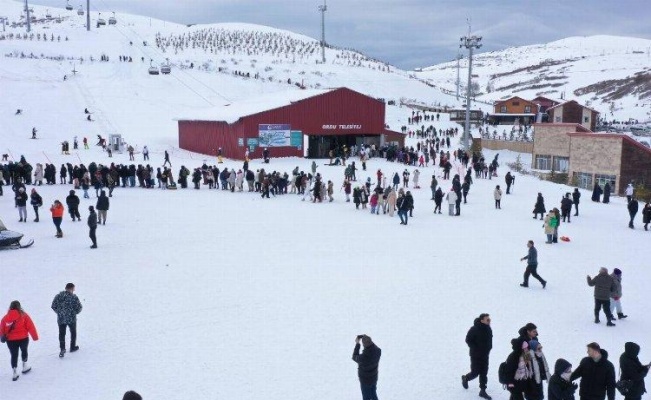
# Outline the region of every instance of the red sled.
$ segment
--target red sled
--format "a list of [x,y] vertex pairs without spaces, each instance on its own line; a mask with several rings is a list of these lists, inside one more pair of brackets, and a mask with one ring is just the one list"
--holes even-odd
[[562,236],[561,235],[560,240],[566,242],[570,242],[570,238],[566,236]]

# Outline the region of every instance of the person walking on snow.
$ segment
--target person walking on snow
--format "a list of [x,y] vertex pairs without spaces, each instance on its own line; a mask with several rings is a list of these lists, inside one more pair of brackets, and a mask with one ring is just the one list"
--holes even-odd
[[11,361],[11,366],[13,370],[13,374],[12,381],[18,380],[20,376],[17,370],[18,355],[20,350],[22,361],[22,375],[30,372],[31,368],[28,364],[28,354],[29,336],[35,341],[39,340],[38,332],[29,315],[23,310],[19,301],[15,300],[10,303],[9,309],[7,313],[0,322],[0,335],[6,339],[6,343],[10,353]]
[[91,249],[96,249],[97,247],[96,231],[98,223],[98,219],[97,215],[93,206],[89,206],[89,214],[87,222],[89,229],[89,237],[92,242]]
[[572,365],[567,361],[561,358],[556,361],[554,368],[554,373],[551,377],[548,384],[548,400],[575,400],[574,394],[579,385],[575,383],[570,382],[570,378],[572,371]]
[[[377,391],[378,371],[379,363],[381,356],[381,350],[372,340],[368,335],[358,335],[355,340],[356,344],[352,356],[352,360],[358,364],[358,374],[362,395],[362,400],[378,400]],[[361,344],[364,348],[360,354]]]
[[75,287],[74,283],[67,283],[64,291],[62,291],[55,296],[52,302],[51,308],[57,315],[57,322],[59,329],[59,340],[60,350],[59,357],[64,357],[64,353],[66,352],[65,341],[67,329],[69,329],[71,337],[70,344],[70,352],[74,352],[80,349],[76,344],[76,339],[77,335],[76,326],[76,322],[77,314],[81,313],[83,306],[75,293],[74,295]]
[[620,379],[621,381],[632,380],[632,385],[625,396],[624,400],[640,400],[642,396],[646,391],[644,379],[647,375],[651,367],[651,363],[643,366],[638,357],[640,350],[640,346],[633,342],[625,342],[625,351],[620,357],[619,362],[621,374]]
[[572,199],[575,209],[574,217],[575,216],[579,216],[579,206],[581,194],[578,189],[579,188],[575,188],[572,194]]
[[494,191],[495,208],[497,209],[501,209],[501,204],[502,192],[499,185],[497,185]]
[[163,167],[165,167],[168,163],[171,168],[172,166],[172,165],[170,161],[169,154],[167,151],[168,150],[165,150],[164,155],[164,162]]
[[465,341],[469,348],[469,352],[471,364],[471,371],[467,374],[461,376],[463,389],[468,389],[468,382],[479,376],[479,384],[480,388],[479,397],[489,400],[491,400],[491,396],[486,393],[487,383],[487,376],[489,365],[489,355],[492,348],[492,330],[490,326],[491,320],[490,315],[486,313],[482,313],[474,321],[473,325],[467,333]]
[[532,240],[529,240],[527,244],[528,250],[528,254],[520,259],[520,261],[527,260],[527,266],[525,270],[524,276],[524,280],[522,284],[519,285],[522,287],[528,287],[529,276],[532,276],[539,281],[544,289],[545,289],[547,282],[541,277],[537,273],[537,268],[538,264],[537,257],[537,251]]
[[629,183],[626,188],[625,190],[625,194],[627,198],[627,202],[629,203],[632,201],[634,193],[634,188],[632,183]]
[[632,195],[627,206],[629,213],[630,219],[628,227],[632,229],[634,229],[634,220],[639,208],[638,202]]
[[614,268],[612,276],[615,285],[614,290],[611,294],[610,305],[611,315],[613,315],[613,319],[615,319],[614,314],[615,310],[617,310],[617,317],[621,320],[628,317],[624,315],[621,304],[622,290],[621,280],[622,278],[622,271],[618,268]]
[[595,305],[594,307],[595,323],[600,323],[599,314],[602,307],[607,319],[607,326],[616,326],[612,322],[613,318],[611,311],[610,301],[611,295],[615,290],[615,283],[613,278],[608,274],[608,270],[606,268],[602,267],[597,275],[593,278],[587,275],[587,283],[589,286],[594,287],[594,293]]
[[607,396],[609,400],[615,400],[616,386],[615,370],[613,364],[608,359],[608,352],[600,348],[599,344],[593,342],[587,345],[587,351],[588,357],[583,358],[579,365],[571,375],[569,380],[572,381],[581,378],[579,393],[581,400],[589,400],[596,399],[603,400]]

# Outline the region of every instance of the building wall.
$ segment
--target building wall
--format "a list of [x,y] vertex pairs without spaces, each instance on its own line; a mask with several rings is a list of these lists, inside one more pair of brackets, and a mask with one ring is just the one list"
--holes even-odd
[[570,139],[567,134],[569,132],[574,130],[571,126],[550,124],[536,124],[535,126],[534,143],[532,153],[532,165],[535,165],[535,159],[536,155],[547,155],[563,157],[570,157]]
[[623,195],[627,184],[631,181],[635,181],[636,185],[640,183],[645,184],[647,188],[651,188],[651,150],[630,139],[631,140],[624,139],[622,149],[621,177],[620,181],[621,183],[618,188],[618,193]]
[[[507,107],[507,113],[519,114],[528,113],[534,113],[534,114],[538,112],[538,106],[534,103],[518,97],[516,97],[503,101],[499,101],[494,104],[494,113],[502,113],[501,108],[505,104]],[[525,110],[526,105],[531,107],[531,111],[527,112]],[[514,105],[514,103],[518,103],[518,105]]]
[[548,111],[550,123],[563,123],[563,106],[559,106],[553,109],[549,110]]
[[593,174],[593,182],[595,181],[594,176],[596,174],[616,176],[616,185],[613,189],[614,193],[619,193],[619,188],[622,180],[620,171],[622,162],[622,137],[591,135],[570,135],[571,141],[571,150],[569,178],[576,172]]
[[513,141],[495,140],[485,139],[481,138],[481,147],[491,150],[508,150],[521,153],[526,153],[531,154],[533,151],[533,142],[519,142]]
[[[179,121],[179,144],[181,148],[205,154],[214,155],[221,146],[224,157],[243,160],[248,138],[259,138],[259,124],[290,124],[292,130],[300,130],[305,135],[379,135],[384,133],[385,115],[385,106],[383,102],[348,89],[342,88],[321,95],[308,98],[287,106],[244,117],[232,124],[214,121]],[[270,157],[302,157],[305,150],[294,147],[269,147]],[[250,158],[262,158],[262,148],[256,147],[255,151],[250,154]],[[239,146],[241,138],[244,146]]]

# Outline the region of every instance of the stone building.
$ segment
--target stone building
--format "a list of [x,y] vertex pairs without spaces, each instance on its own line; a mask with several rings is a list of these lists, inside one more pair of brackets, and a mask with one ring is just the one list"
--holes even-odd
[[564,173],[568,174],[568,184],[573,184],[586,189],[592,189],[595,182],[602,185],[609,181],[614,193],[622,194],[629,182],[641,183],[651,187],[651,150],[628,136],[622,134],[594,133],[580,124],[552,123],[545,124],[536,124],[532,157],[532,165],[534,169]]

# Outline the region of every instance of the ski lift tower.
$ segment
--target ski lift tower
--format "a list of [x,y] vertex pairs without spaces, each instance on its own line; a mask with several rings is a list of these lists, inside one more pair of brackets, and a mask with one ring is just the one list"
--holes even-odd
[[465,117],[465,121],[463,141],[465,151],[469,151],[470,125],[471,93],[472,87],[472,64],[473,50],[481,48],[482,46],[481,42],[483,37],[479,36],[470,36],[470,27],[468,36],[462,37],[460,39],[460,48],[464,47],[469,50],[468,65],[468,76]]
[[90,0],[87,0],[86,3],[86,25],[87,31],[90,31],[91,27],[90,26],[90,8],[89,3],[90,5]]
[[28,0],[25,0],[25,8],[27,25],[26,25],[28,34],[31,30],[31,23],[30,12],[28,4]]
[[325,13],[327,10],[326,0],[324,0],[324,4],[319,6],[318,7],[319,12],[320,11],[322,15],[321,22],[321,27],[322,33],[321,37],[322,59],[322,63],[326,63],[325,52],[325,47],[326,43],[325,38]]

